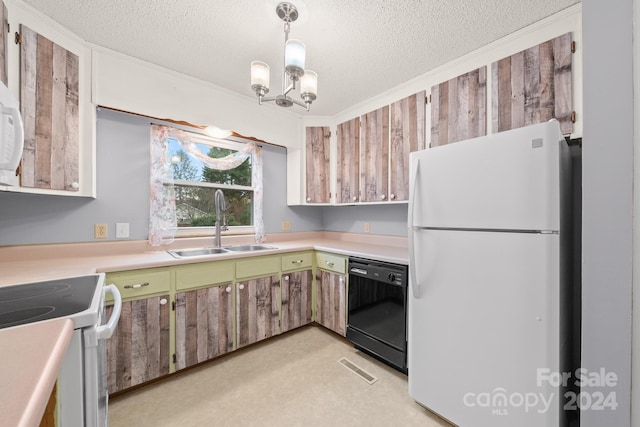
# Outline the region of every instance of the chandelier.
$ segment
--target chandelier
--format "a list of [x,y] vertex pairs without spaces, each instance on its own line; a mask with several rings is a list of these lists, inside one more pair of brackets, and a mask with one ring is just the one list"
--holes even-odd
[[[282,2],[276,8],[276,12],[279,18],[284,21],[285,44],[284,55],[284,68],[282,88],[282,94],[272,97],[264,97],[269,92],[270,66],[264,62],[254,60],[251,64],[251,88],[257,95],[259,104],[273,101],[281,107],[290,107],[295,104],[304,108],[309,111],[311,103],[317,98],[317,74],[310,70],[305,70],[305,45],[299,40],[289,39],[290,23],[298,18],[298,10],[292,3]],[[297,101],[289,96],[289,92],[296,89],[296,83],[299,79],[300,83],[300,96],[304,102]]]

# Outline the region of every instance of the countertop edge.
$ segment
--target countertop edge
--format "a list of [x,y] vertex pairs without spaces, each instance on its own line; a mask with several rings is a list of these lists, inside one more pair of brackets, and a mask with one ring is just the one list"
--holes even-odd
[[[0,332],[0,341],[10,341],[13,345],[11,354],[3,356],[3,362],[1,370],[12,368],[12,374],[3,373],[2,378],[16,378],[19,382],[17,387],[16,381],[3,381],[0,387],[0,394],[5,398],[10,397],[9,407],[2,411],[8,424],[20,427],[32,427],[40,424],[52,390],[57,379],[62,362],[73,334],[74,324],[71,319],[59,318],[6,329]],[[19,345],[16,346],[15,336],[20,336]],[[39,362],[30,364],[34,357],[39,358]],[[35,348],[38,354],[33,355]],[[25,368],[19,371],[20,366]],[[5,407],[4,403],[0,407]]]

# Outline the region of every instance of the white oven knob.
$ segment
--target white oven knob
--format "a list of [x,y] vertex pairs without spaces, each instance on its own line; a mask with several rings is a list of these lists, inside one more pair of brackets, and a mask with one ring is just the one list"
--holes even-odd
[[225,290],[228,294],[229,293],[231,292],[231,287],[229,286],[228,287],[227,286]]
[[160,305],[164,305],[168,303],[166,302],[168,302],[166,298],[162,298],[160,301]]

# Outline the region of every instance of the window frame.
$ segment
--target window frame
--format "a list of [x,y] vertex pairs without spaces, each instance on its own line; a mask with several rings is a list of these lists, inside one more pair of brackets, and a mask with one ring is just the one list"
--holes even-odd
[[[250,141],[235,137],[230,137],[222,139],[188,131],[183,131],[189,134],[191,140],[194,144],[198,144],[238,151],[242,151]],[[255,186],[253,171],[252,170],[250,186],[216,183],[204,181],[193,181],[179,180],[175,179],[170,182],[163,182],[163,185],[186,186],[227,190],[238,190],[251,191],[252,195],[252,206],[254,202]],[[215,236],[215,226],[202,226],[198,227],[176,227],[174,234],[174,238],[182,238]],[[254,213],[252,207],[251,219],[252,225],[232,226],[228,226],[227,230],[221,232],[221,236],[230,235],[245,235],[256,234]],[[252,153],[249,158],[254,162],[254,154]]]

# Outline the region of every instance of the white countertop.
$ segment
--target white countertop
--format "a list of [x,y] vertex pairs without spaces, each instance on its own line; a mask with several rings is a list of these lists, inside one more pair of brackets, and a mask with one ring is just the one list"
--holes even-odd
[[[255,252],[230,253],[177,259],[167,253],[167,249],[182,249],[196,247],[212,247],[213,238],[199,238],[181,239],[166,247],[148,247],[145,241],[112,241],[108,242],[4,247],[0,248],[0,285],[8,285],[82,275],[98,272],[112,272],[146,268],[161,267],[229,259],[234,259],[307,250],[318,250],[358,257],[408,265],[407,239],[403,237],[381,236],[363,234],[324,232],[309,232],[307,233],[282,233],[268,236],[264,243],[277,248]],[[223,245],[252,243],[253,236],[223,238]]]

